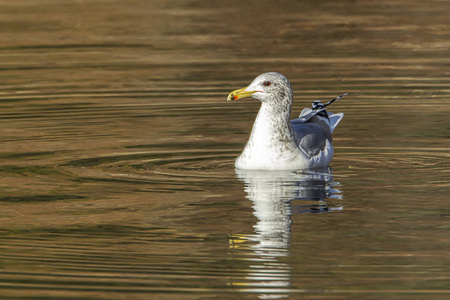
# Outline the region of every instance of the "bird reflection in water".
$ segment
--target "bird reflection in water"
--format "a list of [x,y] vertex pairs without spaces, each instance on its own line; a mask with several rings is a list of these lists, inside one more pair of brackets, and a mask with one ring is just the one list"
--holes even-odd
[[[230,234],[230,250],[233,254],[250,263],[245,275],[233,279],[230,285],[246,292],[258,293],[260,299],[279,299],[288,297],[291,284],[291,268],[284,257],[289,256],[289,247],[291,235],[292,214],[303,213],[323,213],[343,210],[341,192],[334,187],[339,184],[333,181],[331,169],[325,168],[319,170],[298,172],[282,171],[235,170],[237,177],[245,183],[245,190],[248,198],[253,204],[254,214],[257,219],[254,229],[254,234]],[[332,200],[337,200],[338,205],[331,204]]]

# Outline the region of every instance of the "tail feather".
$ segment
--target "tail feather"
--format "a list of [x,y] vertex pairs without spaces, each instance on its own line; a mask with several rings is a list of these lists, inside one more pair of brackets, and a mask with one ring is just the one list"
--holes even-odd
[[300,114],[298,118],[291,120],[292,124],[295,125],[302,124],[307,122],[313,117],[317,115],[329,119],[330,128],[332,133],[342,119],[344,115],[343,113],[334,114],[326,110],[326,107],[331,104],[335,101],[340,99],[349,94],[345,93],[337,97],[324,104],[318,100],[312,102],[312,108],[304,108]]
[[337,114],[328,113],[329,118],[330,122],[330,129],[332,133],[334,130],[340,122],[343,119],[344,115],[343,113],[335,113]]

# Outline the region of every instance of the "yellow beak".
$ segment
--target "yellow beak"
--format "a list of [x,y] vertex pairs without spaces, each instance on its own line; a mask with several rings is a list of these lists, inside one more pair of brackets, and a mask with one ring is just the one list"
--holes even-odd
[[228,101],[233,100],[237,100],[241,98],[249,97],[257,91],[245,91],[246,88],[242,88],[233,91],[228,95],[227,100]]

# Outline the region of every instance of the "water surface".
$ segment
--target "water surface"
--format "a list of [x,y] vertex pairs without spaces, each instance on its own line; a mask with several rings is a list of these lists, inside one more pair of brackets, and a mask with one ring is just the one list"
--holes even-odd
[[[91,1],[0,1],[0,131],[0,208],[0,299],[278,299],[282,298],[357,299],[443,299],[449,296],[448,207],[450,60],[448,54],[450,34],[449,1],[379,1],[375,2],[335,1],[252,1],[238,4],[227,1]],[[294,89],[293,115],[316,99],[328,100],[347,91],[350,95],[333,104],[329,110],[346,114],[334,134],[335,156],[329,169],[304,172],[246,172],[234,170],[234,160],[243,148],[259,106],[255,99],[226,103],[226,94],[251,82],[255,76],[268,71],[279,71],[289,78]]]

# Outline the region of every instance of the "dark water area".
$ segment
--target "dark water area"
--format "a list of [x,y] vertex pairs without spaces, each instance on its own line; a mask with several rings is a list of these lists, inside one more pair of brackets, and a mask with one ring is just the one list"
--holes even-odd
[[[26,1],[0,1],[0,299],[445,299],[449,297],[449,216],[450,10],[450,1],[107,1]],[[243,149],[259,107],[258,100],[225,101],[229,91],[248,85],[258,74],[277,70],[290,79],[294,92],[293,117],[314,100],[328,100],[347,91],[349,95],[330,106],[330,111],[346,114],[334,133],[335,155],[329,169],[294,172],[235,171],[233,162]]]

